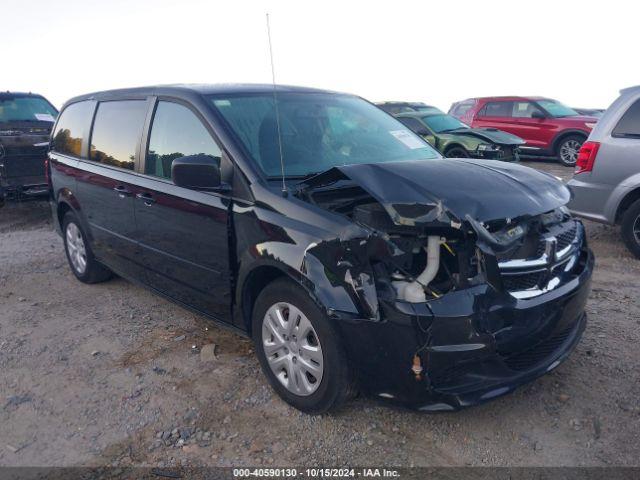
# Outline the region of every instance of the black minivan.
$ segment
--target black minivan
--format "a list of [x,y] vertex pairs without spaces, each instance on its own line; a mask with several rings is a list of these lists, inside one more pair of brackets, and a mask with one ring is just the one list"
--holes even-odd
[[578,343],[586,323],[584,309],[594,263],[582,225],[565,210],[570,192],[553,177],[522,166],[488,161],[446,159],[394,118],[357,96],[306,88],[259,85],[185,86],[178,85],[109,91],[76,97],[65,104],[53,131],[48,162],[54,221],[63,237],[70,268],[80,281],[95,284],[117,274],[253,338],[263,371],[278,394],[297,409],[316,414],[336,407],[359,392],[425,411],[451,410],[476,404],[504,394],[556,367]]

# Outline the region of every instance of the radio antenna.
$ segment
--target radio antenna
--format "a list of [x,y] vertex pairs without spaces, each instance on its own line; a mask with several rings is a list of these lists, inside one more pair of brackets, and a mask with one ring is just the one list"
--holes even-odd
[[284,156],[283,155],[282,141],[279,110],[277,97],[277,93],[273,53],[270,28],[269,13],[266,13],[266,19],[270,58],[272,76],[273,92],[276,120],[278,143],[280,160],[282,183],[282,195],[286,197],[288,193],[285,181]]

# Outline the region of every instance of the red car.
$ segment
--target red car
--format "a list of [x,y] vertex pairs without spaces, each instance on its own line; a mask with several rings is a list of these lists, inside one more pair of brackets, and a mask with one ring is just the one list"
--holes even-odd
[[513,97],[490,97],[469,99],[453,104],[448,113],[475,128],[482,127],[494,128],[508,132],[524,139],[527,143],[520,147],[522,153],[534,155],[554,155],[564,166],[574,166],[576,162],[581,145],[587,138],[597,121],[595,117],[579,115],[576,111],[555,100],[541,97]]

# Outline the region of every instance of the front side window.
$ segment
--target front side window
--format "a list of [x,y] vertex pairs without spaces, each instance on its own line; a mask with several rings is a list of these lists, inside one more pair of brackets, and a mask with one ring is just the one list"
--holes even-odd
[[574,116],[579,116],[578,112],[568,107],[557,101],[548,99],[542,100],[537,100],[537,103],[552,116],[558,118]]
[[60,117],[53,134],[53,143],[52,150],[58,153],[79,157],[81,156],[84,137],[85,133],[88,129],[94,109],[94,103],[85,101],[71,104],[65,108]]
[[486,104],[479,115],[485,117],[511,117],[512,115],[513,102],[506,101],[502,102],[490,102]]
[[[398,121],[362,99],[348,95],[321,93],[298,93],[289,92],[277,94],[280,138],[282,144],[282,157],[286,177],[303,177],[322,172],[336,166],[363,163],[379,163],[406,160],[426,160],[440,158],[439,154],[423,140]],[[273,93],[226,96],[211,96],[212,103],[253,160],[268,177],[278,177],[281,171],[278,126]]]
[[444,114],[440,115],[432,115],[423,117],[422,119],[429,127],[429,128],[437,133],[444,133],[461,129],[465,129],[469,128],[468,126],[459,120],[452,116]]
[[43,97],[27,95],[4,94],[0,94],[0,123],[5,122],[17,121],[30,122],[48,122],[53,123],[58,113],[56,109]]
[[534,103],[526,101],[521,101],[519,102],[513,102],[513,111],[512,116],[515,118],[533,118],[534,111],[541,115],[545,114]]
[[640,138],[640,100],[638,100],[631,105],[621,118],[615,127],[612,132],[612,136],[617,137],[621,137]]
[[145,166],[145,173],[162,178],[171,179],[171,163],[177,158],[194,155],[205,155],[211,157],[219,166],[222,154],[220,149],[200,120],[188,107],[172,102],[160,101],[157,106],[152,125]]
[[119,168],[131,170],[135,169],[136,153],[147,111],[147,103],[143,100],[129,100],[125,101],[115,101],[101,102],[96,113],[91,139],[90,160]]
[[397,119],[415,133],[419,135],[424,133],[426,130],[426,128],[418,119],[410,117],[401,117]]

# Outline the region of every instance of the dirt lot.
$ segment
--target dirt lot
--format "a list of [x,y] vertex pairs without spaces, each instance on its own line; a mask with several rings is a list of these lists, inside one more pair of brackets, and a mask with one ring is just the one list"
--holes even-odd
[[[598,260],[588,308],[590,322],[583,340],[568,361],[548,375],[513,394],[485,405],[456,413],[420,414],[385,406],[368,399],[357,399],[338,414],[312,418],[293,410],[273,394],[262,375],[249,342],[121,279],[90,287],[76,281],[67,266],[61,240],[53,231],[46,202],[6,205],[0,212],[0,465],[246,465],[263,466],[310,465],[337,466],[347,465],[429,466],[456,465],[638,465],[640,456],[640,376],[638,368],[640,336],[640,263],[625,250],[615,228],[587,223],[589,238]],[[528,163],[567,178],[571,171],[550,162]],[[215,356],[209,347],[198,353],[202,345],[216,343]]]

